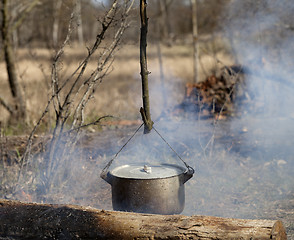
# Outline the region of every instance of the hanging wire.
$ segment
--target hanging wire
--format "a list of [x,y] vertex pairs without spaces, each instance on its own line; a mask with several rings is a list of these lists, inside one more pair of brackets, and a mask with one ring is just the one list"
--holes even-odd
[[[106,175],[106,173],[112,163],[117,157],[118,155],[126,146],[137,133],[141,128],[144,124],[143,122],[135,131],[132,135],[127,141],[120,149],[115,155],[108,163],[103,169],[101,175],[101,176],[103,179]],[[163,136],[158,132],[154,126],[153,127],[154,130],[159,136],[168,146],[176,155],[184,164],[187,168],[189,171],[193,171],[194,173],[194,169],[187,164],[180,156],[171,146]]]
[[118,155],[126,146],[137,133],[141,128],[144,124],[143,122],[135,131],[132,135],[127,141],[120,149],[115,155],[108,163],[103,169],[101,175],[105,174],[105,173],[108,169],[112,163],[116,158]]
[[156,129],[153,125],[153,128],[155,131],[160,137],[168,146],[176,155],[185,165],[189,170],[191,168],[179,155],[171,146],[164,138]]

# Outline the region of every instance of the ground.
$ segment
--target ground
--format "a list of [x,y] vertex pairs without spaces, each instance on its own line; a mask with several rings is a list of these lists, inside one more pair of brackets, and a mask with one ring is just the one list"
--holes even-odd
[[[203,119],[197,115],[187,116],[161,113],[172,113],[173,107],[179,104],[184,99],[185,83],[192,80],[192,50],[187,46],[163,47],[164,87],[167,91],[167,109],[163,100],[164,95],[160,75],[156,46],[149,43],[150,55],[149,59],[151,107],[154,126],[179,155],[191,166],[195,169],[195,176],[186,183],[186,205],[183,215],[209,215],[222,217],[280,219],[286,227],[289,239],[294,239],[294,195],[293,188],[294,176],[293,141],[294,137],[292,105],[285,105],[283,100],[287,99],[283,89],[292,90],[286,85],[278,85],[275,80],[267,81],[283,94],[279,95],[266,92],[260,99],[251,101],[259,106],[229,117],[217,121],[214,117]],[[27,142],[27,137],[42,112],[50,94],[51,52],[45,49],[23,49],[18,52],[18,67],[26,97],[29,115],[28,124],[25,129],[6,125],[7,113],[1,108],[1,124],[0,189],[0,197],[35,202],[75,204],[103,209],[111,209],[111,186],[100,178],[101,170],[115,155],[140,125],[141,92],[137,45],[132,45],[121,49],[114,62],[112,71],[95,94],[95,98],[90,104],[86,114],[88,122],[106,114],[114,115],[120,119],[111,119],[99,126],[91,126],[82,131],[77,147],[73,151],[69,151],[65,159],[56,157],[56,167],[53,174],[54,184],[46,184],[46,152],[54,124],[54,112],[52,108],[44,120],[38,132],[33,138],[33,146],[27,162],[20,161]],[[113,165],[137,162],[170,162],[182,164],[176,155],[154,131],[144,136],[141,129],[121,152],[115,160]],[[213,55],[202,55],[201,60],[206,69],[201,69],[200,78],[205,79],[206,75],[212,74],[215,66],[219,68],[223,66],[215,57],[228,65],[234,63],[232,59],[223,48],[217,48],[212,49],[222,49]],[[68,76],[86,52],[85,48],[75,49],[73,46],[66,51],[62,66],[62,77]],[[9,100],[10,96],[7,86],[6,75],[3,70],[0,74],[0,94]],[[263,91],[267,89],[265,83],[256,81],[253,84],[261,83]],[[269,96],[277,97],[270,102]],[[10,136],[17,132],[23,135]],[[89,68],[96,67],[93,63]],[[2,61],[0,67],[5,67]],[[128,119],[123,123],[118,121]],[[251,109],[258,110],[250,113]]]
[[[97,116],[112,115],[126,119],[136,119],[140,118],[139,110],[141,106],[141,82],[140,77],[139,50],[138,43],[131,43],[123,46],[116,54],[109,75],[105,77],[95,92],[94,97],[89,103],[85,111],[86,121],[90,121],[97,118]],[[160,114],[164,104],[163,97],[163,88],[166,92],[166,101],[169,106],[174,106],[182,101],[185,88],[185,83],[191,81],[193,73],[192,67],[193,63],[191,60],[192,54],[191,47],[187,45],[176,45],[169,47],[162,45],[161,48],[164,78],[163,83],[160,78],[160,66],[158,60],[158,53],[156,44],[150,43],[148,46],[148,69],[151,73],[149,76],[150,97],[153,108],[153,117],[157,118]],[[17,64],[21,85],[24,91],[28,112],[28,122],[31,126],[26,133],[28,133],[37,120],[41,115],[51,94],[51,72],[53,51],[48,49],[23,48],[18,50],[16,54],[18,60]],[[201,69],[199,66],[199,80],[203,80],[208,76],[216,69],[233,63],[232,57],[228,53],[228,52],[218,40],[207,38],[200,42],[207,49],[212,49],[209,54],[206,54],[201,57]],[[66,48],[60,66],[60,79],[63,80],[69,76],[87,54],[86,47],[73,44]],[[11,96],[8,84],[6,71],[0,71],[0,96],[7,101],[11,101]],[[54,123],[54,110],[50,107],[50,112],[46,116],[42,123],[42,132],[51,130]],[[9,116],[7,111],[0,105],[0,120],[7,133],[12,133],[6,127],[6,122]],[[84,79],[96,66],[96,55],[88,65]],[[0,68],[5,70],[5,63],[1,60]],[[216,56],[223,61],[218,64],[214,56]],[[213,51],[217,48],[217,52]],[[21,129],[23,133],[25,129]]]
[[[268,140],[274,133],[262,132],[265,130],[259,128],[260,122],[264,125],[270,124],[268,120],[264,119],[241,121],[227,120],[218,122],[216,127],[213,119],[196,121],[171,119],[167,122],[163,119],[155,123],[156,128],[187,163],[195,169],[195,176],[186,183],[186,205],[183,215],[207,215],[234,218],[257,219],[278,219],[283,221],[288,233],[288,239],[294,238],[294,223],[293,167],[293,154],[288,155],[293,145],[290,141],[286,142],[273,142]],[[79,152],[83,152],[70,163],[69,181],[59,186],[63,190],[59,191],[53,188],[47,192],[33,190],[38,182],[36,173],[28,173],[33,178],[35,174],[36,179],[29,183],[25,183],[15,195],[2,192],[2,196],[27,201],[33,201],[53,203],[75,204],[103,209],[111,209],[111,186],[105,182],[99,177],[101,170],[140,125],[123,126],[117,125],[110,128],[109,125],[98,132],[85,134],[81,139]],[[140,130],[117,157],[114,164],[122,164],[142,161],[147,156],[148,161],[165,162],[170,160],[181,165],[181,162],[162,141],[154,131],[147,138]],[[12,137],[2,140],[6,141],[8,147],[22,146],[23,140]],[[156,143],[151,147],[141,145],[147,142]],[[279,119],[285,123],[293,120]],[[288,132],[289,136],[293,135],[293,131]],[[282,137],[275,134],[276,138]],[[38,137],[33,141],[37,142]]]

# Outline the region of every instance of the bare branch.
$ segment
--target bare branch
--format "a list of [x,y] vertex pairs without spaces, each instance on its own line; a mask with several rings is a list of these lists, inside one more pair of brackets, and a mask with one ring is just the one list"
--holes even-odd
[[88,123],[72,129],[64,133],[66,134],[70,133],[74,131],[81,130],[79,129],[84,128],[92,125],[96,125],[100,124],[101,120],[103,120],[107,118],[116,118],[116,117],[111,115],[108,115],[101,117],[94,121],[95,122]]
[[29,4],[23,8],[19,14],[18,12],[18,19],[13,25],[11,29],[11,32],[15,30],[20,27],[20,26],[24,21],[25,19],[29,14],[32,10],[33,8],[39,4],[40,0],[34,0],[29,3],[31,4]]
[[8,103],[7,104],[1,96],[0,98],[0,105],[1,105],[11,114],[13,114],[14,110],[13,111],[12,105],[11,107]]
[[[76,126],[79,116],[82,120],[83,116],[83,110],[90,98],[91,98],[97,87],[97,83],[96,83],[98,79],[103,79],[103,78],[107,73],[113,61],[109,61],[113,58],[113,55],[119,44],[121,40],[121,38],[125,30],[128,26],[127,22],[126,21],[126,17],[130,10],[132,5],[130,5],[123,14],[122,20],[121,24],[114,37],[113,41],[108,48],[104,49],[104,51],[102,52],[98,61],[98,65],[95,71],[91,74],[90,78],[85,81],[80,87],[77,92],[74,98],[76,98],[78,94],[85,85],[87,85],[88,86],[83,95],[74,113],[74,120],[72,126],[72,127]],[[81,119],[80,124],[84,123]],[[104,70],[104,73],[101,72]]]
[[72,85],[68,93],[67,94],[62,107],[63,108],[71,102],[70,98],[72,94],[74,89],[79,81],[83,75],[86,68],[87,64],[91,57],[97,49],[98,47],[101,43],[104,38],[106,32],[108,28],[112,22],[114,18],[114,16],[112,16],[112,13],[116,12],[117,4],[117,0],[112,4],[112,6],[105,16],[103,21],[102,24],[102,31],[97,35],[96,40],[94,44],[90,50],[88,55],[81,65],[80,65],[82,68],[78,76]]
[[59,114],[58,112],[59,111],[61,107],[61,103],[59,93],[60,91],[65,85],[62,86],[60,90],[59,88],[58,69],[59,61],[62,56],[63,55],[65,46],[67,45],[69,41],[74,29],[73,24],[75,16],[74,10],[71,14],[71,16],[68,27],[68,32],[65,39],[60,48],[57,52],[53,59],[52,70],[51,74],[52,90],[52,95],[56,95],[58,110],[57,109],[56,105],[54,103],[54,108],[56,113]]
[[[58,74],[59,70],[58,66],[64,51],[65,46],[69,41],[72,33],[74,29],[73,25],[74,21],[74,11],[72,14],[68,29],[68,33],[62,45],[56,54],[53,60],[51,75],[52,90],[52,94],[42,115],[31,133],[27,142],[27,146],[24,154],[21,160],[21,168],[19,172],[18,183],[24,163],[28,162],[33,135],[48,111],[51,104],[53,104],[56,114],[56,123],[50,143],[48,152],[45,158],[47,169],[44,174],[46,179],[44,180],[49,187],[54,183],[56,176],[55,169],[56,171],[62,162],[59,161],[62,157],[65,162],[70,160],[67,157],[73,150],[79,135],[79,130],[90,125],[99,124],[100,121],[110,116],[104,116],[93,122],[83,125],[84,119],[84,110],[87,104],[92,97],[96,89],[100,84],[105,76],[109,73],[115,51],[119,45],[120,41],[125,29],[128,27],[127,21],[127,17],[134,0],[125,0],[125,6],[119,6],[118,0],[115,0],[110,8],[105,14],[101,23],[102,29],[97,35],[94,44],[88,50],[88,54],[72,73],[71,75],[61,82]],[[97,67],[87,79],[83,80],[84,74],[91,58],[101,44],[109,28],[115,24],[118,20],[114,19],[119,16],[121,22],[112,42],[99,54]],[[65,131],[65,127],[68,121],[69,117],[73,117],[73,122],[69,131]],[[65,146],[61,147],[60,142],[63,138],[70,136],[71,141],[66,141]],[[62,98],[61,94],[65,92],[65,86],[70,84],[69,88]],[[65,156],[65,148],[67,153]]]

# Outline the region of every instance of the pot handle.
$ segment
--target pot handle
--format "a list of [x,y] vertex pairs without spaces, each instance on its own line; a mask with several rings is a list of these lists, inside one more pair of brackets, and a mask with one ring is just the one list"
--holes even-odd
[[108,171],[102,171],[100,175],[101,178],[107,182],[107,183],[112,184],[113,177],[110,175]]
[[184,173],[184,177],[183,184],[189,180],[191,177],[192,179],[192,177],[194,173],[195,172],[193,168],[189,166],[187,166],[188,170],[188,171]]
[[110,184],[112,184],[114,177],[110,174],[108,170],[110,166],[115,159],[118,155],[123,149],[130,141],[136,134],[144,124],[143,122],[140,126],[127,141],[120,149],[115,155],[107,164],[102,171],[100,175],[100,177]]

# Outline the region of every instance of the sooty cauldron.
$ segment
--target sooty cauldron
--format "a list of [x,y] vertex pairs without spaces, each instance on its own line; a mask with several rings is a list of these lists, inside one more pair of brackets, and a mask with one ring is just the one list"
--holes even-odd
[[124,165],[117,167],[110,171],[102,172],[101,177],[111,185],[112,189],[112,200],[113,210],[122,211],[159,214],[178,214],[183,211],[185,203],[185,192],[184,183],[192,177],[194,173],[194,169],[190,167],[184,167],[172,164],[146,165],[141,165],[136,164],[132,165]]

